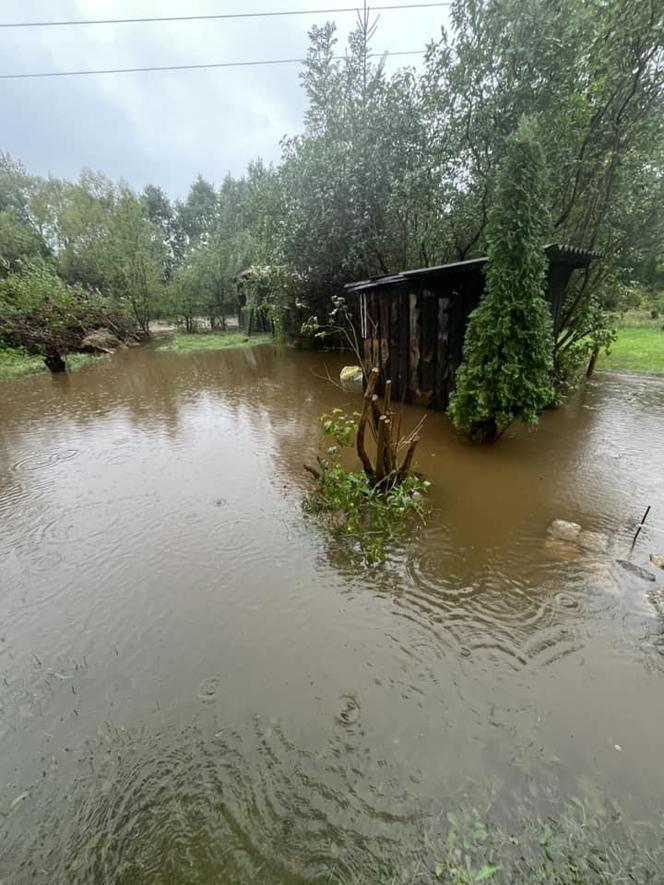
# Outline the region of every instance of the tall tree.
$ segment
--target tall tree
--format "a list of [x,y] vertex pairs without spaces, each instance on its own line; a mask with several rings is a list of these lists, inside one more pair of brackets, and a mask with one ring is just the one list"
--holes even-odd
[[486,267],[486,294],[470,318],[465,337],[463,357],[449,411],[453,423],[473,440],[495,441],[516,419],[535,424],[540,411],[551,402],[553,395],[550,374],[553,362],[552,324],[549,308],[544,298],[546,259],[543,247],[550,227],[547,211],[546,169],[543,152],[533,133],[532,126],[523,120],[514,136],[508,138],[505,157],[499,169],[495,204],[490,213],[487,232],[488,260]]
[[163,274],[165,246],[160,229],[146,219],[140,199],[126,186],[119,190],[117,202],[112,218],[108,255],[112,265],[111,282],[114,297],[119,303],[128,307],[144,336],[150,335],[150,321],[158,311],[163,297]]
[[204,243],[209,232],[213,226],[217,215],[217,195],[213,186],[199,174],[192,185],[185,201],[177,204],[179,222],[186,237],[187,247],[196,248]]

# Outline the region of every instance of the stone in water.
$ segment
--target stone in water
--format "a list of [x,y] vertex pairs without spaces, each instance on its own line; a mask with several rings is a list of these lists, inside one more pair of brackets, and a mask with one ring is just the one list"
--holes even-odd
[[650,556],[650,560],[652,564],[659,568],[664,570],[664,554],[656,554],[652,553]]
[[343,389],[347,391],[356,390],[361,391],[363,387],[363,372],[360,366],[351,365],[342,368],[339,376]]
[[653,582],[656,580],[655,576],[648,570],[638,565],[627,560],[619,559],[615,561],[627,571],[646,581]]
[[560,519],[555,519],[548,528],[548,534],[552,537],[563,541],[572,542],[576,541],[582,528],[579,524]]
[[604,534],[599,532],[585,531],[580,531],[578,538],[578,544],[586,550],[598,553],[603,553],[607,551],[608,547],[608,537]]

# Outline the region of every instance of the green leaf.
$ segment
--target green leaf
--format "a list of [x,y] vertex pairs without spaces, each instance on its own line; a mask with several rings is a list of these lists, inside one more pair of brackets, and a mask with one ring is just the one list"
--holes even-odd
[[492,878],[499,870],[501,868],[490,863],[485,863],[475,876],[475,882],[482,882],[487,881]]

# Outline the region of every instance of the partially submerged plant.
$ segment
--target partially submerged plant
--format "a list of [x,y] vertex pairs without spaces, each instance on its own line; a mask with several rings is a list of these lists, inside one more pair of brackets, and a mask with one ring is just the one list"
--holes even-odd
[[[306,511],[322,517],[329,527],[354,539],[368,564],[384,562],[387,543],[403,530],[408,515],[424,518],[426,511],[424,495],[431,484],[412,471],[414,453],[419,438],[418,433],[424,419],[408,434],[400,436],[400,418],[391,409],[390,386],[388,381],[383,406],[374,391],[379,377],[378,369],[373,369],[369,375],[362,412],[348,415],[339,408],[321,418],[322,433],[331,440],[324,457],[319,455],[317,468],[304,465],[317,481],[316,489],[305,498],[304,506]],[[342,450],[352,445],[353,436],[362,471],[348,471],[340,461]],[[367,449],[365,437],[368,426],[376,443],[373,461]]]

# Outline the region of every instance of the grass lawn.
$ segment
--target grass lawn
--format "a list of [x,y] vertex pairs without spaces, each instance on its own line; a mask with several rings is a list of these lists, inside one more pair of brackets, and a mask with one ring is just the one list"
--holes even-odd
[[[19,348],[6,348],[0,347],[0,380],[7,380],[29,375],[40,374],[48,372],[42,358],[37,355],[31,355]],[[66,357],[68,371],[75,371],[104,357],[81,353],[75,353]]]
[[602,354],[598,361],[598,370],[643,373],[664,374],[664,330],[662,330],[663,319],[633,322],[630,323],[631,317],[627,316],[624,324],[618,330],[618,337],[609,354]]
[[190,333],[176,332],[173,336],[158,346],[159,350],[173,351],[183,353],[204,350],[215,350],[228,348],[247,347],[273,343],[273,337],[268,334],[259,334],[249,337],[243,332],[206,332]]

